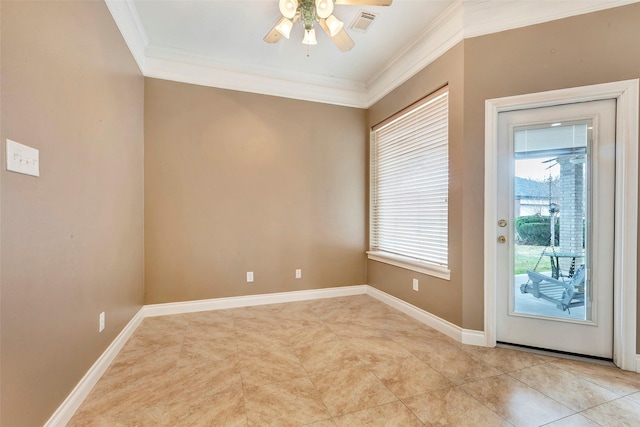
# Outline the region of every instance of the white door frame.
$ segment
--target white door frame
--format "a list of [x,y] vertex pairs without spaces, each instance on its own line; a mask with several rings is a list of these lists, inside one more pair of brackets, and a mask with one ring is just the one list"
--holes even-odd
[[497,271],[496,240],[498,235],[497,214],[497,140],[498,116],[500,112],[606,99],[617,99],[616,128],[616,172],[614,261],[614,364],[625,370],[636,371],[640,369],[636,354],[637,266],[638,175],[638,140],[640,79],[624,81],[493,99],[485,101],[485,196],[484,219],[484,262],[485,330],[486,347],[496,346],[496,301]]

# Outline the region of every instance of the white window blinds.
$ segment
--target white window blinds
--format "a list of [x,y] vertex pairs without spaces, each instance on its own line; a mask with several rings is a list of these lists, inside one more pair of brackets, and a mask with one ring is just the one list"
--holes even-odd
[[371,155],[371,252],[387,254],[393,257],[408,258],[409,262],[425,263],[448,268],[448,186],[449,180],[448,157],[448,89],[444,88],[422,101],[373,128]]

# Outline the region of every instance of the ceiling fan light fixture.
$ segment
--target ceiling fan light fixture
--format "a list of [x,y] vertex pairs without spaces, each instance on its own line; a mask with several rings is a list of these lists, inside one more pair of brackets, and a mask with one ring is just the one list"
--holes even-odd
[[283,17],[274,28],[283,36],[288,39],[290,38],[290,34],[293,26],[293,22],[289,19]]
[[342,29],[344,25],[344,23],[338,19],[333,15],[330,15],[326,20],[327,27],[329,28],[330,36],[333,37],[339,33]]
[[[278,43],[283,37],[289,39],[294,25],[298,20],[302,24],[304,32],[302,43],[308,46],[317,44],[314,26],[316,21],[334,44],[342,52],[350,51],[356,45],[345,29],[343,22],[333,15],[334,5],[349,5],[390,6],[393,0],[277,0],[282,16],[262,40],[270,44]],[[362,15],[352,23],[350,29],[364,31],[377,15],[368,12],[360,11]],[[307,48],[307,56],[309,56],[309,48]],[[354,23],[359,24],[354,27]]]
[[298,6],[298,0],[279,0],[279,7],[280,11],[285,18],[291,19],[295,16]]
[[317,16],[322,19],[326,19],[332,14],[334,7],[333,0],[315,0],[316,10]]
[[316,45],[317,41],[315,33],[315,29],[311,28],[313,29],[307,30],[305,30],[305,32],[304,37],[302,43],[308,45]]

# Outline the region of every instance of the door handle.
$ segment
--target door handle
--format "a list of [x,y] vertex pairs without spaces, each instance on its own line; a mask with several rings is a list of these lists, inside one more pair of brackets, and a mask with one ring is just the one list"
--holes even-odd
[[506,243],[507,240],[505,236],[503,235],[502,235],[498,237],[498,242],[501,243]]

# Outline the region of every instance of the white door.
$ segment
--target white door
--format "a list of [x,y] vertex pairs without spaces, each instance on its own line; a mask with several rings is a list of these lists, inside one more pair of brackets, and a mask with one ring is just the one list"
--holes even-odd
[[500,236],[497,241],[496,341],[611,359],[613,355],[613,293],[616,101],[612,99],[499,113],[498,122],[498,219]]

